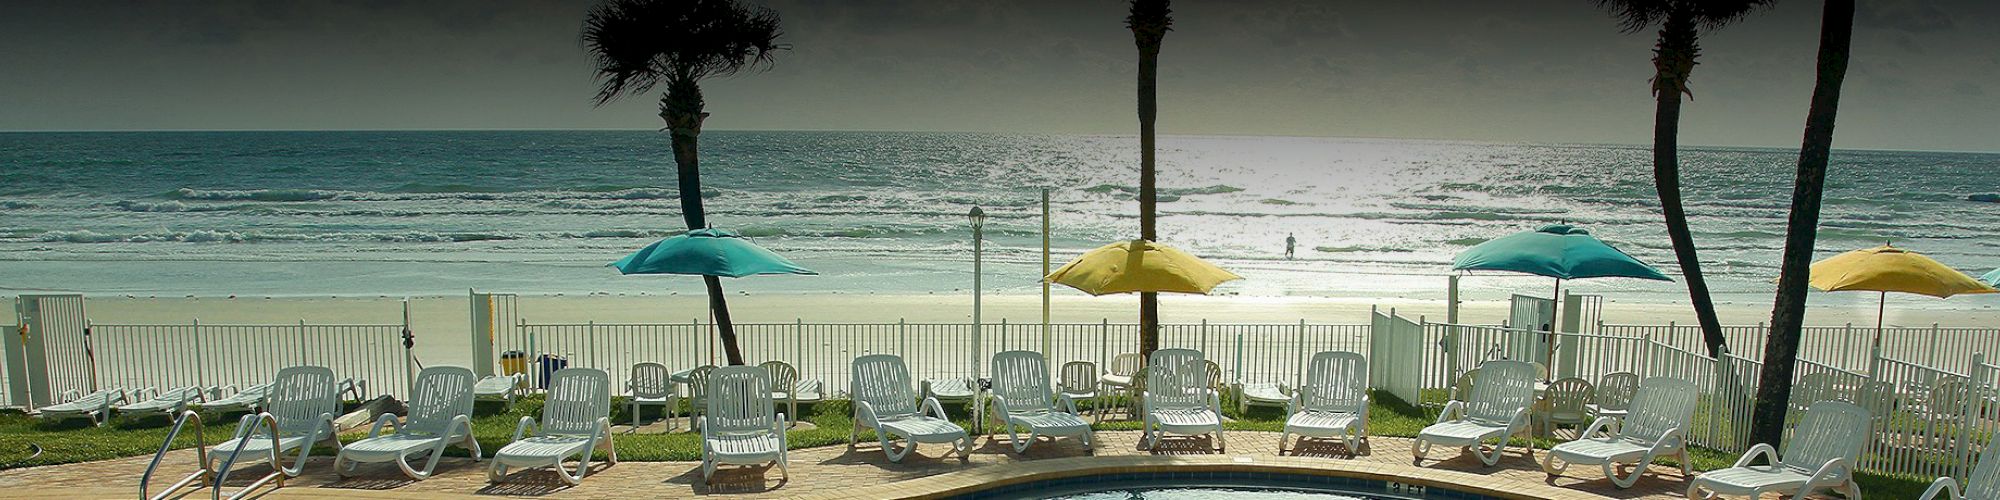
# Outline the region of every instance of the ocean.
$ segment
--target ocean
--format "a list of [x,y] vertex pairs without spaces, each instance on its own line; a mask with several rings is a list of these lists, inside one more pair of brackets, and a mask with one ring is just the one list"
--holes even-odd
[[[351,296],[456,294],[470,288],[536,294],[700,294],[699,279],[619,276],[604,264],[682,228],[668,140],[653,131],[356,131],[283,132],[0,133],[0,294],[58,291],[137,296]],[[1247,276],[1220,292],[1248,296],[1442,296],[1451,255],[1487,239],[1557,221],[1578,225],[1672,274],[1679,273],[1658,216],[1647,147],[1284,137],[1164,137],[1159,148],[1162,239]],[[1136,236],[1137,140],[1128,136],[1020,135],[947,133],[711,131],[701,138],[708,219],[821,272],[821,276],[745,278],[725,286],[754,293],[962,293],[970,288],[971,237],[965,213],[975,204],[987,211],[986,286],[991,293],[1035,294],[1040,266],[1040,189],[1052,191],[1054,266],[1096,245]],[[1891,241],[1976,275],[2000,265],[2000,204],[1968,199],[2000,191],[2000,154],[1839,150],[1833,160],[1818,251],[1823,256]],[[1726,301],[1769,301],[1788,211],[1795,150],[1688,147],[1682,151],[1685,195],[1711,284]],[[1644,302],[1685,301],[1680,283],[1600,280],[1575,283],[1580,291]],[[1482,274],[1466,281],[1470,298],[1501,299],[1510,291],[1546,294],[1547,280]],[[1873,302],[1872,294],[1831,294],[1824,300]],[[1299,240],[1295,261],[1283,256],[1288,233]]]

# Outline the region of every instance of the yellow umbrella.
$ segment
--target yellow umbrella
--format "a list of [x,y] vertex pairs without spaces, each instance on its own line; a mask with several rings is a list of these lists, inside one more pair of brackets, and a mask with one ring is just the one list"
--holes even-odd
[[1878,247],[1847,252],[1812,264],[1809,283],[1815,288],[1826,291],[1877,291],[1882,295],[1878,303],[1877,341],[1882,329],[1882,317],[1888,292],[1901,292],[1944,298],[1960,294],[1995,293],[1999,290],[1918,253],[1885,245]]
[[1180,250],[1162,244],[1140,240],[1109,244],[1087,252],[1046,276],[1043,281],[1067,285],[1094,296],[1118,293],[1147,292],[1163,292],[1205,294],[1221,283],[1242,278]]

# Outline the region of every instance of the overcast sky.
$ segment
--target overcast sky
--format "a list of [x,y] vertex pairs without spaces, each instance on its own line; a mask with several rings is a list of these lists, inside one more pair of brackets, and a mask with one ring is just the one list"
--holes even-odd
[[[471,0],[70,2],[8,0],[0,10],[0,130],[193,129],[379,129],[658,128],[652,98],[628,99],[593,108],[591,69],[576,36],[590,2]],[[1649,51],[1653,33],[1626,34],[1590,1],[1182,1],[1174,3],[1176,25],[1161,56],[1161,133],[1397,137],[1512,141],[1644,143],[1650,141]],[[1133,104],[1135,56],[1121,1],[790,0],[763,2],[783,14],[788,50],[770,71],[705,82],[713,129],[912,130],[1131,134],[1136,130]],[[1845,148],[2000,151],[2000,2],[1867,0],[1862,2],[1835,145]],[[1788,0],[1705,37],[1681,131],[1686,144],[1797,147],[1813,81],[1820,1]]]

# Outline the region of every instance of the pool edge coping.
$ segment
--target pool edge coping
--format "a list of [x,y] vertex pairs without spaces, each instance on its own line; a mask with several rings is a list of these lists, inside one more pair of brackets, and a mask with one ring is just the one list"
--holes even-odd
[[1508,481],[1498,487],[1486,486],[1497,481],[1487,475],[1449,470],[1397,467],[1368,463],[1316,460],[1299,457],[1234,455],[1212,456],[1172,455],[1168,456],[1085,456],[1032,461],[1013,467],[985,467],[866,487],[812,498],[840,499],[858,498],[939,499],[988,489],[1038,481],[1106,474],[1162,472],[1241,472],[1330,476],[1396,482],[1451,490],[1513,500],[1594,500],[1606,498],[1595,494],[1548,485]]

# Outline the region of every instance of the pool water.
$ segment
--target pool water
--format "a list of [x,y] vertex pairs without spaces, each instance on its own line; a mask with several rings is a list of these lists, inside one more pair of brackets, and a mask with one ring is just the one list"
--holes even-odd
[[1054,499],[1075,500],[1283,500],[1364,500],[1383,497],[1366,497],[1349,494],[1282,489],[1239,487],[1162,487],[1156,488],[1119,489],[1050,497]]
[[1148,500],[1235,500],[1258,499],[1297,500],[1490,500],[1490,497],[1433,486],[1426,488],[1388,483],[1383,481],[1342,476],[1283,472],[1201,471],[1166,471],[1099,474],[1038,480],[958,494],[957,499]]

